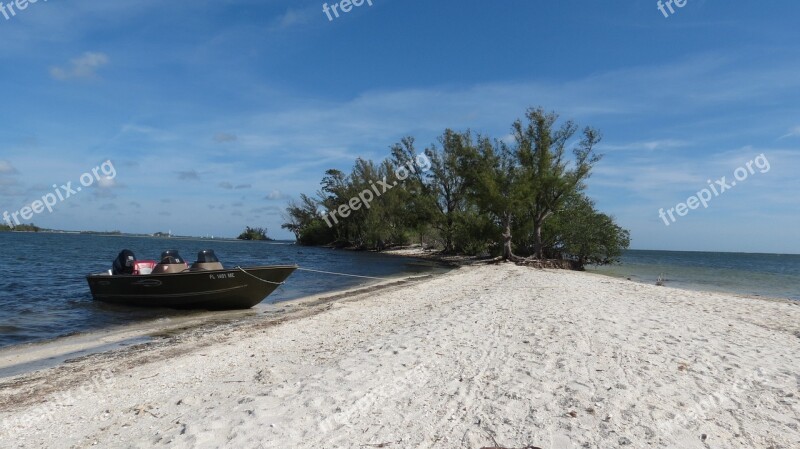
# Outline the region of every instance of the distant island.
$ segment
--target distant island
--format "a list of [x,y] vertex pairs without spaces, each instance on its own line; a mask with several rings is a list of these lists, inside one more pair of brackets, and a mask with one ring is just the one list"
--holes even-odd
[[13,228],[9,226],[4,224],[0,224],[0,232],[41,232],[43,229],[38,227],[33,224],[24,224],[13,227]]
[[247,226],[244,232],[241,233],[237,238],[238,240],[257,241],[274,241],[267,236],[267,228],[252,228]]
[[267,228],[255,228],[247,227],[245,231],[236,239],[229,237],[200,236],[180,235],[176,235],[171,232],[139,233],[128,233],[117,230],[107,231],[89,231],[85,230],[81,231],[63,230],[44,228],[32,224],[23,224],[11,227],[11,226],[0,224],[0,232],[39,233],[45,234],[49,233],[62,234],[90,235],[105,236],[139,237],[160,238],[185,239],[207,239],[230,240],[254,240],[275,241],[266,235]]

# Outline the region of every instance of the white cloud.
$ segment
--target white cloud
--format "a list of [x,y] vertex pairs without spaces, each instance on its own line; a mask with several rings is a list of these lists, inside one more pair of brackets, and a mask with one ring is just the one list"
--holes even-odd
[[13,174],[18,173],[18,172],[14,166],[9,162],[4,160],[0,160],[0,174]]
[[780,137],[779,140],[782,139],[793,137],[800,137],[800,125],[799,125],[790,129],[788,133]]
[[297,25],[301,25],[309,23],[314,15],[318,14],[322,16],[321,9],[314,7],[302,9],[288,9],[285,13],[274,20],[270,26],[270,30],[283,30]]
[[102,189],[110,189],[117,186],[117,184],[115,178],[108,176],[100,176],[97,182],[97,186]]
[[272,190],[266,197],[266,199],[271,200],[280,200],[285,198],[285,196],[278,190]]
[[603,151],[639,151],[643,150],[652,151],[688,147],[692,143],[680,140],[668,139],[662,140],[640,141],[624,144],[602,144],[598,146],[598,150]]
[[58,80],[77,79],[87,79],[95,77],[97,69],[109,63],[109,59],[106,54],[97,52],[87,52],[79,57],[71,60],[66,66],[62,67],[55,66],[50,68],[50,73],[53,78]]

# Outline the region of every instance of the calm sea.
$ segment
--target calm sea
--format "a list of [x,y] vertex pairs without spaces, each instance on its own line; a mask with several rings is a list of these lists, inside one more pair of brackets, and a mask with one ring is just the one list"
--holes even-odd
[[[327,249],[302,247],[287,243],[245,242],[201,239],[191,240],[61,234],[0,233],[0,347],[159,318],[186,314],[191,312],[132,308],[99,303],[92,300],[85,279],[85,274],[107,271],[120,249],[132,249],[140,259],[156,259],[164,249],[178,249],[187,260],[192,260],[200,249],[213,249],[226,267],[277,264],[297,264],[302,267],[379,277],[435,271],[442,268],[430,262],[371,253],[336,251]],[[653,284],[662,273],[668,286],[800,300],[800,255],[713,253],[697,252],[641,251],[631,250],[624,255],[621,265],[597,268],[591,271]],[[363,285],[364,280],[298,271],[264,302],[271,303]]]
[[697,290],[703,290],[800,300],[800,255],[735,253],[629,250],[623,255],[621,265],[595,268],[588,271],[612,275],[651,284],[655,284],[660,274],[665,278],[667,286]]
[[[189,261],[195,260],[197,251],[212,248],[226,267],[280,264],[296,264],[308,268],[380,277],[409,273],[418,273],[442,269],[431,262],[377,254],[302,247],[287,243],[247,242],[202,239],[188,240],[65,234],[0,233],[0,347],[46,339],[140,321],[189,313],[167,310],[151,310],[111,305],[93,302],[84,275],[108,270],[120,249],[130,249],[141,259],[157,259],[164,249],[177,249]],[[285,284],[268,297],[265,303],[283,301],[365,284],[365,280],[297,271]]]

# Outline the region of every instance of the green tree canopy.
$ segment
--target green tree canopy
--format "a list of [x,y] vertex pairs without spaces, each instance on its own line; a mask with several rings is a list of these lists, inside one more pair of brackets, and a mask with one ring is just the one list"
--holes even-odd
[[247,226],[244,232],[241,233],[236,239],[243,240],[271,240],[267,235],[267,228],[252,228]]
[[[326,170],[316,197],[301,195],[300,201],[289,204],[283,228],[294,233],[299,243],[311,245],[331,244],[376,249],[416,241],[455,253],[491,255],[518,262],[547,258],[569,259],[581,265],[610,263],[616,260],[630,242],[628,232],[617,225],[612,217],[596,211],[594,204],[585,194],[586,182],[602,157],[594,152],[601,134],[591,126],[583,128],[578,141],[572,144],[579,128],[572,120],[560,122],[557,114],[533,107],[526,112],[525,121],[517,120],[511,126],[513,140],[508,142],[448,129],[420,155],[413,138],[407,137],[391,147],[391,156],[380,163],[358,158],[349,174],[336,169]],[[429,167],[420,166],[422,154],[428,159]]]

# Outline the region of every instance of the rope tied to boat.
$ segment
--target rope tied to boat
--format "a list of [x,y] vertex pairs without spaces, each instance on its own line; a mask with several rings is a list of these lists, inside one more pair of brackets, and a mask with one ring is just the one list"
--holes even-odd
[[385,281],[392,281],[397,279],[384,278],[368,276],[358,275],[326,271],[317,270],[305,268],[298,267],[297,270],[300,271],[304,271],[317,273],[324,274],[341,276],[359,278],[376,280]]
[[[358,278],[375,280],[384,281],[392,281],[397,279],[384,278],[369,276],[358,275],[318,270],[306,268],[297,267],[296,269],[299,271],[303,271],[324,274]],[[240,266],[236,266],[235,268],[252,277],[256,279],[265,283],[276,285],[284,285],[286,282],[275,282],[266,280],[258,277],[248,272]]]
[[286,283],[284,282],[275,282],[266,280],[258,277],[248,272],[241,267],[240,266],[236,266],[235,268],[252,277],[262,282],[274,285],[282,285]]

